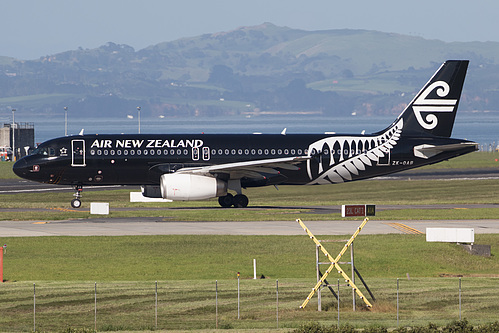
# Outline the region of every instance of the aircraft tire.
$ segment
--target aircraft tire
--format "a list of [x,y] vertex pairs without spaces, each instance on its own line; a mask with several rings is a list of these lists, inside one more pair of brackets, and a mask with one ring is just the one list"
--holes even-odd
[[232,194],[228,193],[226,196],[222,196],[218,198],[218,201],[221,207],[226,208],[228,208],[232,206],[234,202],[234,197]]
[[77,199],[73,199],[71,202],[72,209],[73,208],[80,208],[82,204],[81,201],[82,200]]
[[242,194],[237,194],[233,199],[233,204],[235,208],[244,208],[248,206],[249,201],[248,197]]

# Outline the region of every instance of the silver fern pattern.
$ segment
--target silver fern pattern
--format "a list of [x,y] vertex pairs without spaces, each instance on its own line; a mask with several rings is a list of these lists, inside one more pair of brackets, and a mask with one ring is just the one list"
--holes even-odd
[[347,181],[351,181],[353,176],[360,176],[362,179],[362,173],[368,167],[378,164],[380,158],[384,158],[397,143],[402,132],[403,126],[403,121],[401,118],[396,124],[380,135],[376,136],[356,137],[333,137],[327,138],[317,141],[310,145],[308,151],[310,155],[316,157],[307,161],[307,169],[309,177],[311,181],[308,185],[320,184],[341,183]]

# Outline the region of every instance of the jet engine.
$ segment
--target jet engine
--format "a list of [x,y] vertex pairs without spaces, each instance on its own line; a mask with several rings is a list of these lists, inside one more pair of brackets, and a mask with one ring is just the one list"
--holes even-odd
[[160,184],[161,194],[163,198],[178,201],[202,200],[226,195],[228,185],[225,181],[212,177],[196,175],[184,173],[176,173],[172,174],[163,174],[160,179]]

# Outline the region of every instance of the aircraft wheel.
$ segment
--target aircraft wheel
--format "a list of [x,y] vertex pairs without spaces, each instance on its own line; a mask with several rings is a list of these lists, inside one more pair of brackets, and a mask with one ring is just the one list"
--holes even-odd
[[71,202],[71,206],[74,208],[80,208],[82,203],[81,204],[81,200],[77,199],[73,199]]
[[235,208],[243,208],[247,207],[249,202],[248,197],[242,194],[237,194],[233,199],[233,204]]
[[226,208],[232,207],[234,198],[232,194],[228,193],[226,196],[222,196],[218,198],[218,201],[221,207]]

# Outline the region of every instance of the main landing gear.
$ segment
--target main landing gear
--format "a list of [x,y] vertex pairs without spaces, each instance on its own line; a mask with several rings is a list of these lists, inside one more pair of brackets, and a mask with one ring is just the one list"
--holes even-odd
[[226,208],[233,206],[236,208],[243,208],[247,207],[249,202],[248,197],[242,194],[233,195],[229,193],[227,195],[219,197],[218,201],[221,207]]
[[82,192],[83,189],[81,185],[74,185],[73,187],[75,191],[75,193],[73,194],[75,198],[71,201],[71,206],[74,208],[80,208],[82,204],[81,202]]

